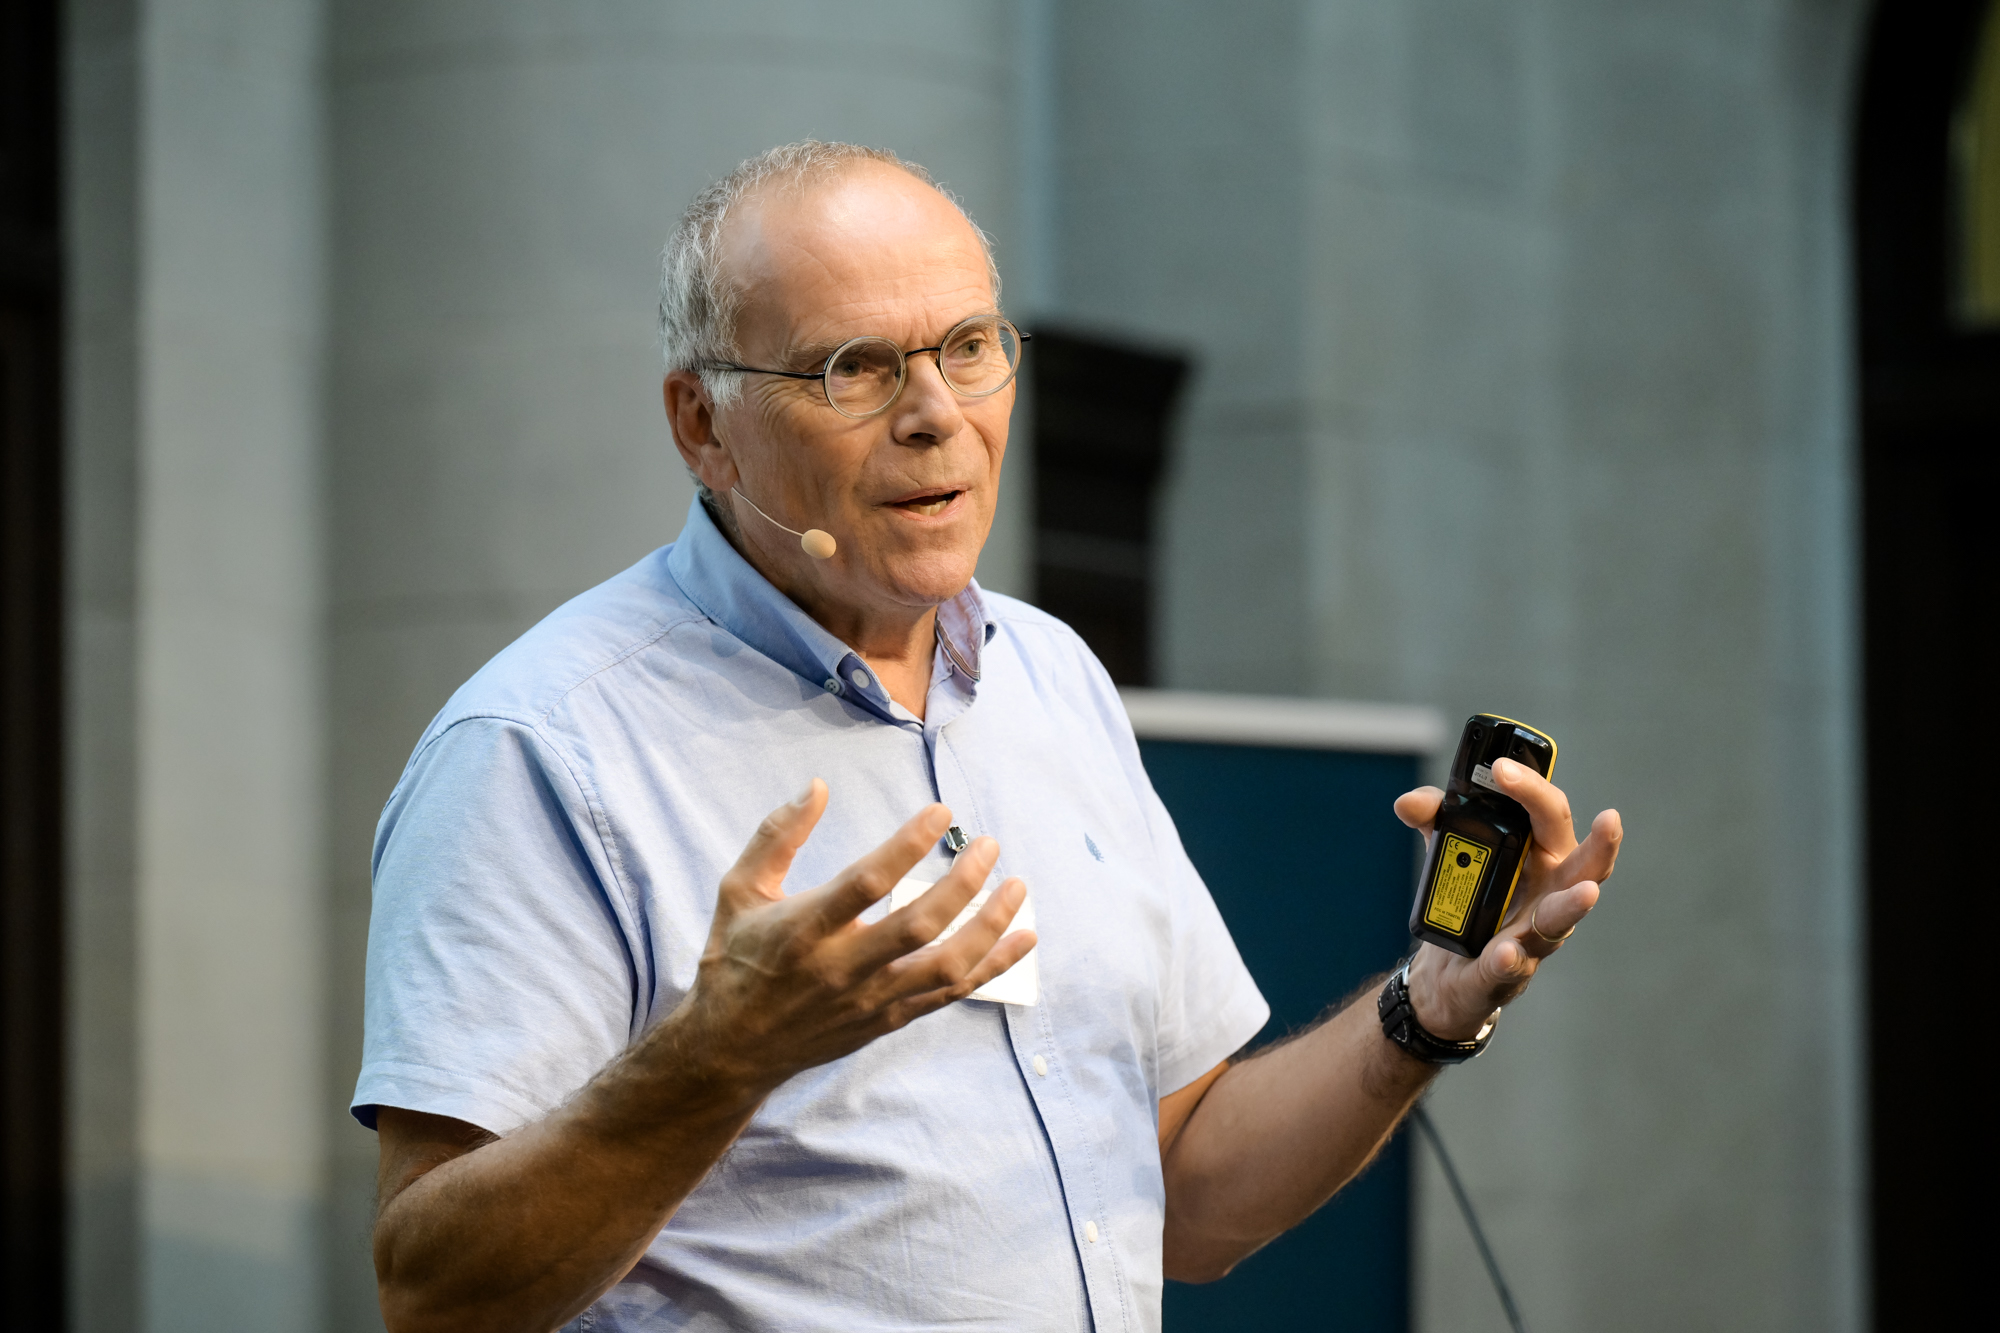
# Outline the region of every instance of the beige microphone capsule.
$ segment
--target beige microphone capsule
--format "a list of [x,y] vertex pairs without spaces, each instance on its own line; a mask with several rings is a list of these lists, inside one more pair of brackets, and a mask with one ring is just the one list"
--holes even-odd
[[810,557],[819,560],[829,560],[837,551],[837,543],[829,533],[819,529],[809,529],[802,533],[783,524],[772,518],[738,489],[732,491],[755,512],[780,530],[799,538],[801,547]]

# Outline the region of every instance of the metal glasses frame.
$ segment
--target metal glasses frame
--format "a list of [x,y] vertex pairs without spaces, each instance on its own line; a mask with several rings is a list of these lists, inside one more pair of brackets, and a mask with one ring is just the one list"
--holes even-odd
[[[824,399],[836,412],[853,419],[866,419],[887,411],[898,401],[907,383],[909,358],[927,353],[937,354],[966,326],[993,320],[1013,332],[1017,345],[1022,347],[1033,338],[1003,317],[979,314],[951,327],[938,345],[907,350],[896,348],[899,359],[895,390],[881,406],[866,412],[850,412],[835,402],[826,384],[831,366],[849,348],[858,343],[881,342],[896,347],[892,341],[875,335],[863,335],[844,341],[826,359],[819,372],[802,372],[753,367],[735,363],[709,363],[700,369],[772,375],[797,380],[820,380]],[[1020,363],[1018,357],[1006,377],[990,389],[979,392],[967,392],[952,382],[940,367],[941,378],[961,397],[978,399],[999,392],[1017,376]]]

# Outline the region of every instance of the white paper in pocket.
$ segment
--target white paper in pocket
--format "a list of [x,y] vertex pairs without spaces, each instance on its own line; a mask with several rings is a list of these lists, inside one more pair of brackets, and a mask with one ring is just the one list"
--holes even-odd
[[[1011,968],[973,992],[970,998],[1025,1006],[1034,1006],[1039,999],[1038,946]],[[913,902],[933,885],[928,882],[905,878],[897,884],[890,895],[889,910],[896,911]],[[994,890],[982,889],[937,938],[941,941],[956,933],[986,904]],[[1003,935],[1015,931],[1036,929],[1033,896],[1028,894]]]

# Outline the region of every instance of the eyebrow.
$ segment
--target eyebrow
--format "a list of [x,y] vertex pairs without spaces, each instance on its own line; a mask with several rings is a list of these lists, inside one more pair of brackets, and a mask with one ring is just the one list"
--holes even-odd
[[[791,346],[780,354],[779,362],[787,367],[800,370],[817,369],[841,346],[853,338],[836,340],[824,340],[812,343]],[[988,308],[961,317],[937,335],[941,338],[952,329],[969,320],[983,318],[1005,318],[998,309]],[[853,337],[873,336],[877,335],[858,334]]]
[[791,369],[800,370],[819,370],[836,350],[848,340],[844,339],[838,342],[824,341],[792,347],[783,352],[779,358],[779,363]]

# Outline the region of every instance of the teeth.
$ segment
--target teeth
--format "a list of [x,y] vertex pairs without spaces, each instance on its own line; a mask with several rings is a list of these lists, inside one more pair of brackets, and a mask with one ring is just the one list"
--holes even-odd
[[949,495],[929,501],[909,505],[908,508],[913,512],[927,516],[933,516],[941,512],[948,504],[950,500]]

